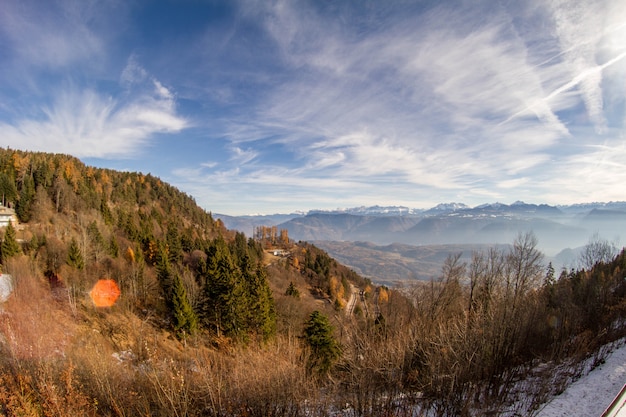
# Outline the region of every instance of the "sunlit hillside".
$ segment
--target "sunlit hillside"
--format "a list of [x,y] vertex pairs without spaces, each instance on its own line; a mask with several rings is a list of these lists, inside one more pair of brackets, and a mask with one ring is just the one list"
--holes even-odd
[[0,194],[9,219],[0,229],[2,276],[0,280],[0,415],[7,416],[381,416],[435,415],[440,416],[500,415],[507,411],[531,416],[542,402],[559,392],[575,377],[576,364],[591,357],[600,362],[605,352],[599,348],[626,335],[626,253],[608,253],[602,241],[587,249],[586,270],[556,272],[544,263],[533,234],[520,235],[508,246],[484,249],[465,261],[452,255],[432,280],[400,289],[375,286],[310,243],[290,241],[286,235],[256,239],[231,231],[195,203],[193,198],[151,175],[93,168],[70,156],[0,149]]

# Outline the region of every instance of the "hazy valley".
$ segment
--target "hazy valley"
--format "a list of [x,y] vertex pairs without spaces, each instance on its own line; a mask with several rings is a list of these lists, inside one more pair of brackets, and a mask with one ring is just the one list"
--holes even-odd
[[536,205],[518,202],[511,205],[499,204],[486,204],[472,208],[458,203],[442,204],[427,210],[412,209],[407,207],[362,207],[342,210],[260,216],[241,216],[237,217],[215,214],[227,227],[250,234],[255,227],[263,225],[286,229],[293,240],[313,241],[337,259],[375,281],[388,284],[433,278],[438,274],[447,255],[462,253],[462,259],[468,260],[473,252],[494,245],[508,245],[521,233],[532,231],[538,239],[538,246],[557,270],[576,268],[579,250],[595,236],[613,243],[618,247],[626,227],[626,202],[594,203],[563,206]]

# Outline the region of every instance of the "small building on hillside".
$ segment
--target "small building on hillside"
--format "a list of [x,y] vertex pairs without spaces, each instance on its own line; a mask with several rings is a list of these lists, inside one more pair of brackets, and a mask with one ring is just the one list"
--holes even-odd
[[13,226],[17,226],[18,222],[17,217],[13,208],[6,207],[0,203],[0,228],[7,227],[10,222]]

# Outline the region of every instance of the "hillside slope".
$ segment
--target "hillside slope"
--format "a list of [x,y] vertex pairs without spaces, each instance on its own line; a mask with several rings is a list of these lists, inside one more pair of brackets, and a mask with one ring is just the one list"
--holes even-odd
[[[626,251],[610,259],[592,259],[588,270],[564,271],[559,277],[544,266],[533,235],[522,235],[509,246],[484,248],[465,263],[458,257],[447,257],[436,279],[400,290],[374,285],[308,242],[295,243],[270,237],[257,242],[229,229],[195,204],[192,198],[150,175],[89,168],[71,156],[0,150],[0,187],[7,205],[15,208],[21,223],[0,229],[0,261],[3,272],[11,277],[10,293],[0,308],[0,416],[127,416],[267,416],[336,415],[365,416],[419,414],[445,416],[499,415],[507,412],[520,393],[515,389],[537,363],[555,364],[604,357],[599,348],[626,335]],[[538,374],[524,394],[527,400],[517,412],[523,416],[568,378],[551,371]],[[103,280],[111,290],[100,290]],[[389,252],[405,248],[390,245]]]

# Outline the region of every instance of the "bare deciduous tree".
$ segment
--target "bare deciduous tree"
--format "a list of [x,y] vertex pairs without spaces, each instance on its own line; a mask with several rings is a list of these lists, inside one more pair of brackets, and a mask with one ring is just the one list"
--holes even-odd
[[580,267],[586,270],[590,270],[594,266],[599,263],[608,263],[615,257],[618,251],[617,246],[607,240],[600,237],[598,233],[594,233],[579,255],[579,263]]

